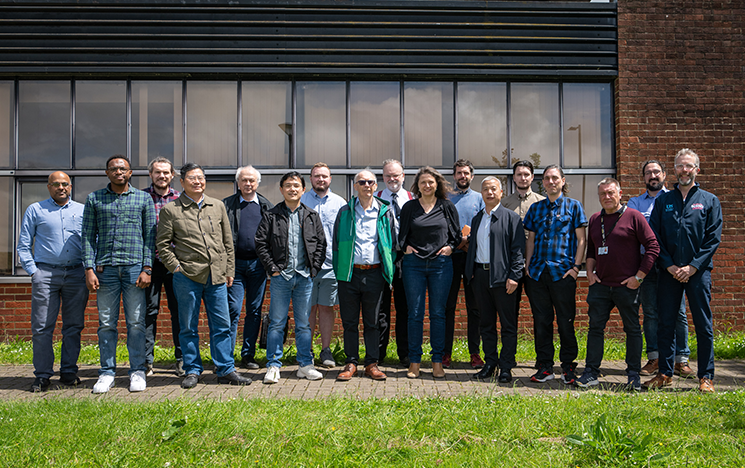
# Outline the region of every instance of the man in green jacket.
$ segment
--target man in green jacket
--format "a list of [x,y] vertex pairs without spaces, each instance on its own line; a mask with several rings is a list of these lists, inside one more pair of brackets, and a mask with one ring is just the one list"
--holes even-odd
[[344,350],[347,357],[345,366],[336,379],[349,382],[356,373],[359,362],[359,339],[358,324],[361,309],[364,327],[363,333],[366,350],[364,374],[375,380],[385,380],[386,376],[377,366],[379,355],[379,329],[378,312],[383,296],[384,288],[389,288],[393,278],[396,233],[393,213],[388,202],[373,196],[377,187],[375,175],[370,170],[363,170],[356,175],[354,188],[357,193],[338,213],[334,227],[333,246],[333,267],[338,283],[340,311],[344,332]]

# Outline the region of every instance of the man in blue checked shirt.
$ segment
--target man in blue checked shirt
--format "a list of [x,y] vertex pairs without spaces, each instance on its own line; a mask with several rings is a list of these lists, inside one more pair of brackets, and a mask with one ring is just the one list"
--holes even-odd
[[555,311],[561,346],[559,356],[562,368],[562,383],[572,385],[576,379],[575,368],[578,349],[574,326],[576,310],[576,282],[584,256],[586,239],[585,230],[588,223],[581,203],[565,196],[567,192],[566,181],[563,171],[559,166],[549,165],[543,172],[543,184],[548,198],[532,204],[525,217],[524,226],[528,233],[528,240],[526,244],[526,270],[529,276],[526,282],[526,290],[531,306],[534,322],[535,346],[539,370],[530,378],[534,382],[543,382],[553,379],[554,350],[553,343],[553,324]]
[[114,155],[107,160],[106,173],[110,181],[107,187],[89,194],[85,206],[82,231],[83,243],[83,263],[86,270],[86,283],[90,292],[97,292],[97,303],[99,314],[99,325],[98,332],[101,366],[98,380],[93,389],[93,393],[106,393],[113,386],[116,369],[116,348],[118,337],[117,327],[120,298],[123,302],[127,328],[127,343],[130,365],[130,392],[137,392],[146,390],[145,325],[146,301],[146,289],[151,281],[155,237],[156,219],[152,197],[128,184],[132,174],[129,162],[124,155]]
[[55,359],[53,347],[53,335],[58,314],[61,308],[62,322],[62,338],[60,372],[60,385],[74,386],[80,383],[77,362],[80,350],[81,332],[84,326],[84,315],[88,297],[82,260],[81,239],[83,205],[70,199],[72,188],[69,176],[63,172],[54,172],[49,176],[47,186],[51,198],[31,204],[24,214],[17,251],[22,265],[32,280],[31,324],[32,332],[34,373],[36,377],[31,388],[31,392],[43,392],[49,388]]

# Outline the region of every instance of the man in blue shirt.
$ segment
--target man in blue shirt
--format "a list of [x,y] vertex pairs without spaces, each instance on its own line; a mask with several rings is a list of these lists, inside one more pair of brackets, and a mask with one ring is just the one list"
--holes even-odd
[[553,379],[554,350],[553,341],[553,325],[555,312],[561,346],[559,355],[562,368],[562,383],[572,385],[576,379],[576,360],[578,349],[574,326],[576,311],[576,283],[585,251],[587,218],[580,202],[566,197],[567,190],[565,177],[562,169],[554,164],[544,169],[542,182],[547,194],[547,198],[533,204],[525,216],[524,227],[529,231],[526,246],[526,269],[529,277],[526,281],[526,290],[533,312],[536,356],[539,369],[530,379],[535,382],[543,382]]
[[32,278],[32,297],[31,318],[34,373],[36,377],[31,388],[31,392],[42,392],[47,390],[54,372],[53,367],[55,359],[52,342],[56,321],[61,306],[63,339],[61,348],[60,381],[62,385],[73,386],[79,383],[77,362],[80,350],[81,332],[84,326],[84,315],[88,297],[82,260],[81,243],[82,222],[84,206],[70,199],[72,187],[69,176],[63,172],[54,172],[48,178],[47,187],[51,198],[31,204],[24,214],[17,251],[23,268]]
[[[474,168],[471,162],[460,158],[453,167],[455,186],[455,191],[449,195],[449,199],[454,203],[458,212],[463,239],[460,246],[451,254],[453,266],[453,277],[445,310],[446,327],[445,348],[443,359],[443,367],[450,367],[454,335],[455,311],[466,263],[466,252],[468,248],[468,235],[473,217],[484,208],[484,202],[481,194],[471,189],[470,185],[474,176]],[[464,282],[465,299],[467,314],[467,338],[471,368],[481,368],[484,364],[480,356],[479,314],[473,290],[470,282]]]
[[[645,278],[640,288],[640,298],[643,311],[643,327],[647,350],[648,362],[641,370],[640,375],[653,375],[657,373],[659,356],[657,340],[658,321],[657,300],[657,290],[658,268],[656,264]],[[668,191],[665,186],[666,172],[662,162],[655,160],[649,160],[642,166],[642,172],[647,190],[639,196],[631,198],[628,203],[628,207],[640,211],[645,217],[648,222],[658,196]],[[675,327],[676,341],[675,374],[685,377],[691,377],[695,376],[688,364],[690,352],[688,345],[688,328],[686,307],[684,297],[680,305]]]

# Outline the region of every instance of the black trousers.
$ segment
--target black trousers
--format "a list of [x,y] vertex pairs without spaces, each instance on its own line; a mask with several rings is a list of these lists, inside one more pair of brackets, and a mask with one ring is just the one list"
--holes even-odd
[[168,308],[170,312],[172,333],[175,350],[174,351],[176,360],[182,360],[182,354],[179,339],[180,329],[178,311],[178,306],[172,283],[173,276],[159,259],[154,259],[152,269],[151,281],[150,285],[146,290],[145,340],[146,352],[146,362],[151,365],[154,360],[154,349],[155,339],[157,332],[157,323],[160,306],[161,288],[165,287]]
[[[480,316],[480,330],[484,351],[486,363],[504,370],[510,370],[516,366],[515,358],[517,346],[517,326],[518,316],[515,310],[516,292],[507,295],[505,283],[501,283],[492,288],[489,283],[489,272],[482,269],[477,268],[471,281]],[[497,315],[501,326],[502,349],[501,356],[498,351]]]
[[[451,356],[453,347],[454,335],[455,312],[459,295],[461,283],[465,268],[466,256],[466,252],[458,252],[451,255],[453,266],[453,277],[448,298],[446,303],[445,312],[446,328],[445,349],[444,353]],[[464,283],[465,302],[467,313],[467,339],[469,354],[479,354],[480,342],[480,333],[479,329],[480,325],[478,303],[474,296],[473,286],[469,283]]]
[[393,280],[392,289],[387,285],[384,287],[382,300],[379,310],[380,341],[379,352],[379,357],[381,361],[386,357],[391,325],[391,298],[393,297],[396,313],[396,341],[399,360],[408,359],[408,307],[405,290],[401,276],[400,264],[397,264],[394,274]]
[[366,351],[364,366],[378,362],[379,358],[380,329],[379,327],[378,312],[380,308],[384,290],[389,288],[382,275],[382,268],[365,270],[354,268],[351,281],[338,281],[338,295],[340,310],[340,315],[343,327],[344,349],[347,358],[345,362],[359,364],[359,333],[358,329],[361,311],[363,325],[363,335]]

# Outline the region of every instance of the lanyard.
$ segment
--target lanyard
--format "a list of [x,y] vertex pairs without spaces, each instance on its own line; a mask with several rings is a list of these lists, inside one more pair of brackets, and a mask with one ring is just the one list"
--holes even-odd
[[[606,236],[604,222],[604,215],[605,211],[603,210],[601,213],[601,228],[602,242],[602,246],[605,247],[606,241]],[[609,231],[608,236],[609,236],[620,220],[626,209],[626,204],[621,208],[619,216],[613,226]]]

